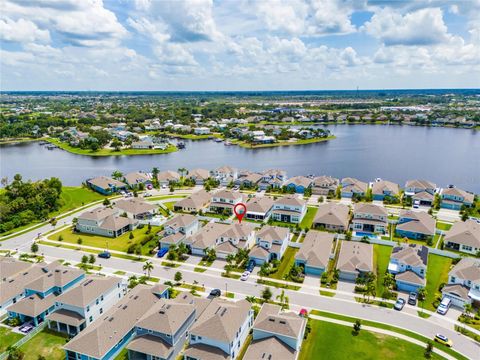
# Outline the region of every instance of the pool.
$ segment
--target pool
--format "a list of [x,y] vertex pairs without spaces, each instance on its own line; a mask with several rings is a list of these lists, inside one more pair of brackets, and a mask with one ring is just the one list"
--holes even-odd
[[378,239],[378,236],[372,233],[363,232],[359,231],[358,231],[354,233],[354,236],[360,237],[362,238],[366,236],[367,237],[371,239]]

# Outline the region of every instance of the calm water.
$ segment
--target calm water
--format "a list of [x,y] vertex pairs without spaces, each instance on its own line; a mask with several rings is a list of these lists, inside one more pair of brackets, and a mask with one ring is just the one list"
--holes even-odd
[[72,154],[59,149],[50,151],[36,143],[0,146],[0,176],[6,176],[11,180],[15,173],[21,173],[24,178],[37,179],[54,176],[58,177],[67,185],[78,185],[87,178],[99,175],[110,175],[114,170],[118,169],[125,173],[136,170],[150,170],[155,166],[162,170],[166,169],[191,168],[200,167],[209,169],[223,165],[230,165],[243,169],[261,170],[269,168],[280,168],[287,171],[288,176],[307,174],[327,174],[340,178],[351,175],[367,182],[379,177],[403,184],[408,178],[423,178],[431,180],[442,186],[453,184],[462,188],[480,193],[480,132],[463,129],[433,128],[402,126],[379,126],[371,125],[357,126],[340,125],[328,127],[338,138],[329,142],[298,146],[282,147],[251,150],[235,146],[228,146],[208,140],[204,141],[186,141],[187,148],[171,154],[159,155],[92,157]]

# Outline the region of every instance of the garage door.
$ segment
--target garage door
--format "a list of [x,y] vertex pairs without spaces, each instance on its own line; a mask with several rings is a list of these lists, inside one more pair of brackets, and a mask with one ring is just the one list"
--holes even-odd
[[452,306],[458,307],[463,309],[464,305],[464,300],[460,299],[457,297],[453,295],[448,293],[444,293],[443,295],[444,299],[445,297],[451,300],[452,304]]

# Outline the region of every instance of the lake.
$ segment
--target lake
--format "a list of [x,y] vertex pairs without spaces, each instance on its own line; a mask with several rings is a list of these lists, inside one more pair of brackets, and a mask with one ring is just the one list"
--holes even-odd
[[68,153],[60,149],[49,150],[35,142],[0,146],[0,176],[12,179],[15,173],[21,173],[24,179],[39,179],[52,176],[59,177],[65,185],[78,185],[87,178],[102,175],[109,175],[117,169],[125,173],[137,170],[149,171],[156,166],[161,170],[200,167],[210,169],[223,165],[230,165],[241,169],[262,170],[270,168],[278,168],[286,170],[288,176],[313,174],[318,175],[326,174],[340,178],[348,176],[355,177],[365,181],[371,181],[378,177],[396,182],[403,186],[407,179],[422,178],[436,182],[441,187],[452,183],[463,189],[480,193],[480,132],[472,130],[464,129],[374,125],[336,125],[327,127],[337,138],[327,142],[297,146],[266,148],[252,150],[234,146],[225,146],[212,140],[196,141],[185,141],[186,149],[170,154],[129,156],[92,157]]

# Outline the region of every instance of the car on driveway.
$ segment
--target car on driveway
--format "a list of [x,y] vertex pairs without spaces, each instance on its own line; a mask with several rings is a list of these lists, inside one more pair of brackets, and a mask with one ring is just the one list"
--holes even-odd
[[394,305],[394,309],[400,311],[402,310],[405,305],[406,301],[402,298],[398,298]]
[[412,305],[416,305],[418,296],[419,295],[415,292],[411,292],[409,295],[408,300],[408,304]]
[[441,334],[436,334],[434,338],[434,342],[435,341],[439,343],[443,344],[449,347],[451,347],[453,346],[453,342],[445,336]]
[[167,253],[169,249],[167,248],[160,248],[162,249],[158,250],[157,255],[157,257],[161,258],[162,257]]
[[246,271],[241,275],[240,280],[242,281],[246,281],[248,278],[250,274],[250,272],[248,271]]
[[25,334],[29,333],[34,328],[33,324],[29,323],[25,323],[27,324],[23,324],[19,329],[19,331]]
[[451,300],[447,298],[443,298],[441,302],[437,309],[437,313],[444,315],[448,312],[449,309],[451,304]]
[[221,290],[219,289],[212,289],[210,292],[210,297],[220,297],[221,295]]

